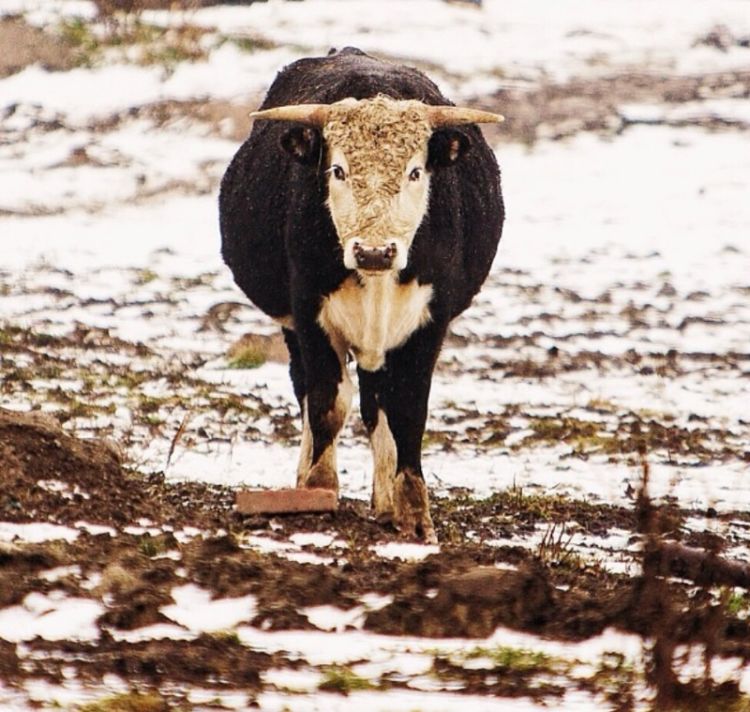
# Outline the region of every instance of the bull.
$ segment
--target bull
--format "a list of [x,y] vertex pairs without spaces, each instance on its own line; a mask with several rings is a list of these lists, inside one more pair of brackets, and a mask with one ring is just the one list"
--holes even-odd
[[297,487],[324,487],[339,492],[336,452],[337,438],[350,412],[353,389],[347,362],[355,358],[362,414],[373,456],[372,504],[378,521],[391,523],[406,536],[437,541],[420,459],[433,370],[450,321],[466,309],[489,273],[502,232],[504,213],[499,171],[494,155],[475,124],[503,120],[496,114],[453,106],[424,73],[349,49],[295,62],[278,73],[254,119],[253,129],[232,160],[223,177],[219,199],[222,254],[238,286],[257,307],[281,324],[290,359],[290,375],[302,416],[301,450],[297,470]]

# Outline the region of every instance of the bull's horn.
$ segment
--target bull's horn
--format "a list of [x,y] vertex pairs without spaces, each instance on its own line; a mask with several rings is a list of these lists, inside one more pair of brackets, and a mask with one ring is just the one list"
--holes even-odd
[[299,104],[297,105],[289,105],[253,112],[249,115],[252,119],[293,121],[321,128],[325,125],[330,109],[330,105],[326,104]]
[[433,128],[437,128],[447,126],[475,123],[501,123],[505,118],[501,115],[485,111],[463,107],[445,106],[427,106],[428,120]]

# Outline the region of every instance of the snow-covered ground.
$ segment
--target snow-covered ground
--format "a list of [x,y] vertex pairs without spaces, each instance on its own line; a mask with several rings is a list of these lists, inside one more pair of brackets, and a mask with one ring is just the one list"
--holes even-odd
[[[504,88],[631,72],[678,75],[747,69],[750,49],[736,44],[723,51],[695,41],[721,23],[738,36],[750,37],[747,0],[631,0],[511,3],[485,0],[481,9],[433,0],[406,2],[363,0],[275,2],[142,15],[155,24],[190,22],[208,29],[206,60],[181,63],[171,72],[112,59],[93,67],[53,73],[33,65],[0,80],[0,331],[11,326],[63,337],[79,325],[148,346],[165,369],[188,370],[219,393],[256,394],[270,409],[257,417],[250,437],[241,418],[223,420],[207,409],[191,414],[187,437],[175,445],[174,434],[187,414],[181,403],[164,413],[159,436],[134,422],[127,394],[111,392],[109,412],[68,422],[78,433],[128,434],[127,456],[143,470],[166,471],[170,479],[269,487],[294,483],[292,446],[275,435],[276,420],[297,414],[285,364],[269,362],[253,370],[228,369],[227,348],[246,331],[270,335],[275,327],[237,291],[219,256],[216,184],[239,142],[189,116],[162,123],[126,112],[157,101],[229,101],[254,106],[280,67],[298,57],[350,45],[428,67],[446,93],[461,101],[481,100]],[[571,494],[578,499],[628,505],[643,473],[637,458],[613,457],[599,450],[578,458],[570,441],[524,443],[541,418],[599,421],[610,436],[622,420],[655,418],[684,430],[704,428],[709,454],[651,452],[651,493],[699,511],[746,512],[750,506],[750,420],[746,415],[750,388],[750,133],[648,123],[707,115],[748,122],[747,97],[740,92],[721,101],[623,106],[624,116],[646,121],[613,136],[581,133],[568,140],[497,144],[508,214],[502,245],[485,289],[456,323],[435,377],[429,428],[462,444],[446,449],[444,437],[425,443],[426,482],[437,495],[460,489],[482,497],[512,486],[530,492]],[[430,643],[353,631],[330,633],[340,625],[324,611],[308,612],[320,632],[281,634],[241,625],[255,604],[251,598],[210,600],[209,593],[187,585],[173,590],[174,605],[163,607],[164,616],[184,626],[154,634],[197,634],[196,625],[235,629],[243,643],[256,649],[296,651],[306,661],[323,652],[337,665],[367,660],[419,680]],[[458,695],[424,675],[425,690],[359,691],[346,698],[320,693],[303,696],[289,690],[318,690],[319,672],[304,669],[267,674],[278,691],[263,693],[260,707],[271,710],[400,709],[538,709],[534,702]],[[0,639],[95,637],[99,603],[52,594],[31,594],[19,605],[0,610]],[[3,0],[0,13],[21,13],[34,25],[53,29],[64,17],[94,17],[91,3],[75,0]],[[364,438],[349,426],[339,456],[343,496],[369,498],[370,462]],[[67,705],[105,692],[35,683],[23,694],[0,687],[0,704],[25,710],[30,700]],[[572,646],[550,653],[594,665],[603,652],[620,651],[635,665],[642,665],[640,646],[625,636],[607,633],[581,650]],[[0,406],[56,410],[43,396],[61,386],[71,393],[82,387],[82,378],[39,378],[33,392],[2,391]],[[559,359],[598,358],[603,367],[562,369],[547,377],[517,375],[507,364],[545,364],[553,350]],[[629,570],[632,558],[597,553],[628,548],[627,541],[582,539],[574,545],[613,568]],[[0,540],[75,539],[79,529],[54,530],[0,523]],[[750,559],[747,528],[696,516],[689,527],[733,532],[737,558]],[[500,415],[512,431],[500,447],[488,447],[469,436]],[[210,308],[223,302],[244,304],[222,330],[200,329]],[[550,643],[500,629],[489,642],[550,651]],[[92,355],[91,366],[132,362],[134,370],[148,368],[149,359],[110,351]],[[602,709],[600,702],[575,691],[554,705],[558,709]],[[217,695],[227,707],[243,708],[246,698],[196,690],[196,707]],[[225,38],[264,37],[269,47],[247,52]],[[152,381],[149,397],[172,397],[170,381]],[[425,556],[431,552],[381,549],[377,555]],[[671,351],[679,362],[672,370],[656,368]],[[447,655],[477,642],[443,642]],[[303,543],[290,543],[284,555],[303,556]],[[360,664],[356,671],[365,678],[383,673]],[[127,687],[122,680],[111,680],[107,692]],[[3,363],[23,366],[23,354]],[[521,544],[536,546],[538,531]]]

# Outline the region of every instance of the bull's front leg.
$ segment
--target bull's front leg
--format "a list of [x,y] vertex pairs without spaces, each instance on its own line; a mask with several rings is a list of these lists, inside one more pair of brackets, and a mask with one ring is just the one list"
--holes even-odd
[[373,484],[372,503],[376,518],[381,523],[393,522],[393,490],[397,467],[397,449],[385,410],[385,401],[386,369],[382,368],[375,372],[358,367],[358,375],[360,390],[360,403],[362,418],[369,437],[373,460]]
[[429,497],[422,473],[421,460],[422,441],[425,427],[432,374],[445,330],[445,325],[433,322],[414,333],[404,345],[388,354],[384,369],[375,374],[360,373],[363,395],[367,393],[367,400],[363,402],[363,416],[369,430],[374,460],[373,502],[378,520],[390,519],[396,528],[407,536],[415,536],[431,543],[437,540],[430,512]]
[[342,348],[336,349],[331,340],[315,322],[297,330],[300,354],[304,366],[305,392],[302,404],[303,428],[301,452],[297,475],[297,487],[320,487],[338,492],[338,480],[336,458],[336,447],[339,434],[350,412],[353,387],[346,368],[345,352]]

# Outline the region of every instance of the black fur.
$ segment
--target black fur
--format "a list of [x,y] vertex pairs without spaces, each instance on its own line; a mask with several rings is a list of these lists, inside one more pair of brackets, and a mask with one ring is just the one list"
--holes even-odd
[[[295,331],[284,331],[291,357],[291,375],[299,402],[307,395],[316,458],[333,437],[328,417],[341,378],[340,367],[327,338],[317,322],[322,297],[335,290],[350,273],[343,265],[342,252],[326,205],[325,148],[318,132],[281,121],[258,121],[226,171],[219,194],[222,253],[240,288],[260,308],[272,317],[293,316]],[[376,426],[379,407],[387,413],[398,451],[398,468],[421,474],[420,453],[432,372],[449,322],[468,306],[489,272],[501,234],[504,217],[499,171],[493,154],[476,125],[436,131],[428,146],[428,169],[432,174],[429,208],[412,244],[407,267],[400,273],[400,281],[434,285],[430,322],[411,336],[403,346],[387,354],[385,367],[375,374],[359,369],[363,420],[370,431]],[[431,105],[450,104],[432,81],[415,69],[380,61],[350,47],[325,57],[303,59],[288,66],[276,77],[261,108],[303,103],[332,103],[348,97],[361,99],[383,94],[399,99],[416,99]]]

